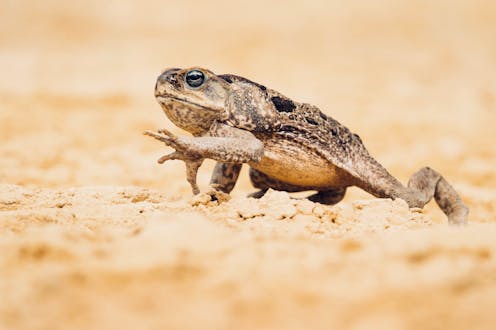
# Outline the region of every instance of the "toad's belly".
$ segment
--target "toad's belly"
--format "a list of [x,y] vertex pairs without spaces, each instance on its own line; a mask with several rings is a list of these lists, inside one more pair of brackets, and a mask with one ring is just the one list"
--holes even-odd
[[349,176],[347,172],[335,166],[320,155],[314,151],[290,141],[284,140],[273,141],[264,141],[264,156],[260,162],[256,163],[250,163],[250,166],[263,173],[275,179],[292,185],[317,189],[320,188],[334,188],[347,186]]

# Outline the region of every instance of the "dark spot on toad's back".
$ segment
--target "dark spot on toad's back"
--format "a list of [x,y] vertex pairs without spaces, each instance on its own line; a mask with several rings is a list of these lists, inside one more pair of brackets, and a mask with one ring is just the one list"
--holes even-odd
[[271,98],[271,100],[274,105],[275,106],[277,111],[282,112],[293,112],[296,107],[296,106],[291,100],[276,96]]
[[231,75],[219,75],[218,77],[222,79],[228,83],[230,84],[234,82],[233,81],[231,77],[229,76]]
[[313,118],[309,117],[305,117],[305,120],[309,123],[313,125],[318,125],[318,124]]

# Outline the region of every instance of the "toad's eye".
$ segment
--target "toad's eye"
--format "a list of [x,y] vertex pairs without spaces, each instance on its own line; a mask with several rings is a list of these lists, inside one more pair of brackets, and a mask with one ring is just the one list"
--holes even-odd
[[205,76],[203,72],[199,70],[192,70],[188,72],[187,71],[185,78],[186,83],[191,87],[194,88],[200,87],[205,81]]

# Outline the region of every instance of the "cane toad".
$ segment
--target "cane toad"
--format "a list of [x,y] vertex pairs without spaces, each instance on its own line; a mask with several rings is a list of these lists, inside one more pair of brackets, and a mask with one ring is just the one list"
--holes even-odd
[[269,188],[291,192],[313,190],[318,192],[307,197],[313,201],[325,204],[335,204],[344,197],[347,187],[356,186],[377,197],[384,198],[402,198],[411,207],[421,208],[434,197],[451,224],[462,224],[467,222],[468,209],[452,186],[435,170],[425,166],[413,175],[405,187],[370,155],[359,137],[337,121],[321,112],[316,106],[297,102],[273,90],[245,78],[231,74],[217,75],[206,69],[196,67],[185,69],[172,68],[166,70],[158,77],[155,88],[155,95],[164,112],[175,125],[191,133],[193,136],[176,136],[166,130],[146,131],[145,134],[153,137],[176,150],[160,158],[159,163],[175,159],[185,161],[188,179],[194,194],[199,194],[196,178],[197,172],[204,159],[209,158],[217,161],[211,180],[212,186],[225,193],[230,193],[236,182],[243,163],[250,165],[249,175],[253,184],[258,190],[252,197],[261,197]]

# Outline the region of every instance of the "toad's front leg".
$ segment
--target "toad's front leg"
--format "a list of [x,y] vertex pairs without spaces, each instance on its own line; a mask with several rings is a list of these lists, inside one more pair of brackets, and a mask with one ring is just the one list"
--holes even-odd
[[191,186],[194,194],[199,194],[199,189],[196,180],[197,171],[205,158],[209,158],[224,163],[239,163],[256,162],[260,161],[263,156],[263,143],[253,136],[248,138],[246,134],[239,136],[214,136],[192,137],[178,137],[166,130],[161,129],[156,132],[149,131],[145,131],[144,134],[152,137],[175,149],[176,151],[160,158],[157,162],[162,163],[168,160],[179,159],[185,162],[187,170],[187,179]]

